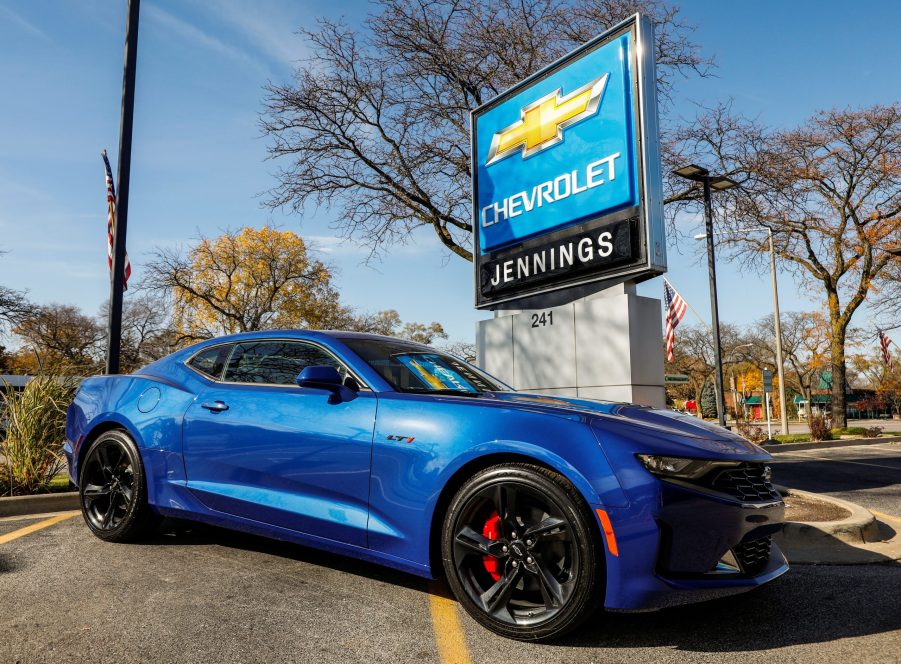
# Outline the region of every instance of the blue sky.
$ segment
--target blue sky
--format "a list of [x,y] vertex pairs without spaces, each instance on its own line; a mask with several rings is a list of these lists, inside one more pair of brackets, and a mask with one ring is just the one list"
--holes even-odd
[[[405,320],[441,321],[454,340],[472,340],[475,321],[491,315],[472,309],[472,265],[441,250],[430,234],[422,233],[378,265],[361,265],[368,251],[338,240],[331,226],[339,210],[312,210],[304,217],[262,209],[260,195],[275,183],[257,123],[266,80],[285,81],[292,73],[291,61],[305,56],[307,47],[295,28],[313,25],[316,15],[355,21],[370,8],[366,3],[301,0],[217,0],[143,0],[128,246],[138,282],[142,264],[156,245],[173,246],[222,228],[270,223],[302,233],[338,270],[337,282],[345,302],[365,310],[396,308]],[[100,151],[106,147],[114,158],[118,143],[125,1],[0,0],[0,250],[0,284],[27,290],[35,301],[72,303],[94,313],[107,296],[104,183]],[[719,63],[713,78],[678,81],[673,113],[690,119],[695,103],[710,104],[733,97],[736,109],[776,126],[793,126],[821,108],[896,102],[901,83],[894,47],[901,18],[901,4],[886,2],[708,2],[689,0],[682,3],[684,17],[698,26],[693,38]],[[719,263],[721,320],[744,324],[771,311],[769,274],[739,274],[736,265]],[[670,249],[670,279],[703,317],[709,312],[706,273],[700,262],[696,244]],[[792,275],[781,274],[782,311],[817,308]],[[640,285],[640,293],[660,297],[659,278]],[[695,219],[688,216],[681,222],[690,236]]]

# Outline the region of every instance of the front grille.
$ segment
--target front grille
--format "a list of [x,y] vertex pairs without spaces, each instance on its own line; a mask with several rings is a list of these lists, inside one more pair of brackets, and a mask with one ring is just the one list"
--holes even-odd
[[744,502],[763,502],[782,499],[780,495],[776,490],[770,480],[765,478],[764,464],[750,463],[740,467],[726,469],[714,474],[710,486],[715,490],[732,496]]
[[770,557],[772,538],[768,536],[763,538],[754,540],[740,544],[732,549],[733,552],[741,568],[742,572],[749,576],[753,576],[761,572],[765,567]]

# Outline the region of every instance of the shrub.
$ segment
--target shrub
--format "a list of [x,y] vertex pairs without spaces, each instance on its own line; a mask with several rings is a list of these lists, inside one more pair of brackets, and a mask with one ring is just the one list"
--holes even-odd
[[863,435],[868,438],[872,438],[879,437],[883,431],[883,427],[877,426],[872,426],[864,429]]
[[833,439],[831,427],[831,420],[826,416],[818,414],[813,414],[809,419],[810,436],[812,441],[824,441]]
[[756,444],[762,442],[766,439],[766,435],[763,430],[762,427],[751,424],[743,420],[736,423],[736,427],[740,435],[741,435],[751,442]]
[[5,458],[0,467],[0,493],[8,495],[23,495],[47,490],[52,479],[63,469],[65,461],[61,450],[65,435],[66,409],[73,397],[77,382],[74,378],[43,375],[32,379],[21,392],[16,392],[7,384],[0,397],[6,421],[6,437],[0,444],[0,453]]

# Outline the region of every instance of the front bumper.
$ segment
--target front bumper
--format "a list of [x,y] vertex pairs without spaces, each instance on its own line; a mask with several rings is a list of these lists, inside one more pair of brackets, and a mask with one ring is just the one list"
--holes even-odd
[[747,501],[693,484],[667,480],[655,480],[653,485],[646,485],[641,498],[628,508],[609,510],[619,548],[619,556],[607,555],[608,579],[605,604],[609,610],[650,610],[711,599],[747,591],[775,579],[788,570],[788,564],[778,547],[769,538],[780,530],[784,517],[784,504],[778,496],[768,500]]

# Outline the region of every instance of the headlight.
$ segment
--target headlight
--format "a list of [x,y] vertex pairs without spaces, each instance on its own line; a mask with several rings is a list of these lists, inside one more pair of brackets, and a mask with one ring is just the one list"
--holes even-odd
[[653,455],[637,454],[638,458],[651,473],[660,476],[687,479],[695,479],[705,474],[714,467],[737,466],[738,462],[713,461]]

